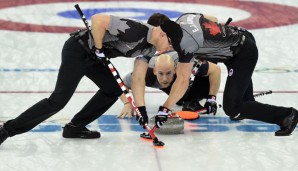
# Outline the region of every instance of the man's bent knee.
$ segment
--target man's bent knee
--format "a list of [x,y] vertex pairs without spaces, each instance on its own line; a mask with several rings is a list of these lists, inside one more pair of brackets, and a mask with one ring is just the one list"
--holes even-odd
[[223,109],[226,115],[231,116],[229,117],[234,117],[239,114],[239,110],[237,110],[237,108],[235,106],[231,105],[223,105]]

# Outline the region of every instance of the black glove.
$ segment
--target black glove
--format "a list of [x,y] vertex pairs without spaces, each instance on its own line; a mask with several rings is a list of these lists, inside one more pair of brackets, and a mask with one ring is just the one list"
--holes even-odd
[[172,112],[167,108],[162,106],[160,106],[158,112],[158,113],[155,117],[155,123],[157,127],[158,128],[159,128],[167,121],[168,115],[169,114]]
[[204,106],[206,108],[207,112],[207,114],[213,113],[213,115],[215,115],[217,111],[217,109],[216,96],[212,95],[208,95],[207,99]]
[[141,116],[136,115],[136,119],[139,123],[139,124],[143,126],[144,129],[146,129],[145,126],[146,123],[148,123],[148,117],[147,113],[146,108],[145,106],[139,106],[141,107],[137,107],[137,108],[139,111],[141,115]]

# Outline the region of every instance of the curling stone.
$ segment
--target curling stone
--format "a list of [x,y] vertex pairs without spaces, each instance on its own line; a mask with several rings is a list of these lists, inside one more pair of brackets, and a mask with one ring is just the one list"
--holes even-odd
[[[160,128],[156,129],[156,131],[155,132],[159,134],[179,134],[183,132],[184,128],[184,120],[177,115],[178,114],[173,113],[173,114],[168,115],[168,118],[164,125]],[[154,116],[150,118],[149,125],[151,128],[154,127],[155,123],[155,118]]]

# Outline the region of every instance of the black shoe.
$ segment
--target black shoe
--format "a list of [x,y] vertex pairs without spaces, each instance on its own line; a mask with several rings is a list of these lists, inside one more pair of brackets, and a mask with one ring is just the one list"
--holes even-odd
[[230,115],[230,119],[233,121],[239,121],[244,119],[245,118],[238,117],[234,118],[236,117],[231,117]]
[[199,103],[201,99],[197,99],[189,101],[183,103],[182,111],[190,111],[194,112],[198,111],[202,109],[204,109],[204,107]]
[[62,136],[65,138],[78,138],[89,139],[100,138],[101,135],[100,132],[96,131],[91,131],[85,127],[83,127],[75,126],[74,124],[70,123],[69,123],[64,126],[66,127],[63,127],[63,131]]
[[8,132],[5,130],[3,126],[0,126],[0,146],[9,136]]
[[285,117],[282,123],[281,129],[280,130],[275,132],[275,136],[287,136],[291,135],[291,134],[294,130],[297,124],[298,120],[298,111],[296,109],[292,108],[292,110],[291,114]]

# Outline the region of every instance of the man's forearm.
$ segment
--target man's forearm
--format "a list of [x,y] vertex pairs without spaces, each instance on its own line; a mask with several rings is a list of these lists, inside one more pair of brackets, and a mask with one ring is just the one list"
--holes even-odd
[[169,108],[167,109],[171,109],[174,105],[176,103],[183,97],[188,87],[189,83],[188,79],[186,82],[176,82],[176,80],[171,89],[171,91],[168,98],[164,104],[163,106]]
[[145,102],[144,98],[145,92],[145,78],[148,66],[148,64],[142,60],[136,59],[135,61],[134,68],[132,76],[132,82],[131,87],[132,93],[137,107],[138,106],[145,106]]
[[136,106],[145,106],[144,93],[145,95],[145,81],[139,80],[132,80],[132,91],[135,103],[136,103]]
[[209,95],[217,95],[217,94],[219,90],[221,78],[221,71],[219,66],[215,64],[209,62],[209,72],[208,70],[209,78],[210,87],[209,90]]
[[119,98],[123,103],[123,104],[130,103],[125,94],[123,92]]

